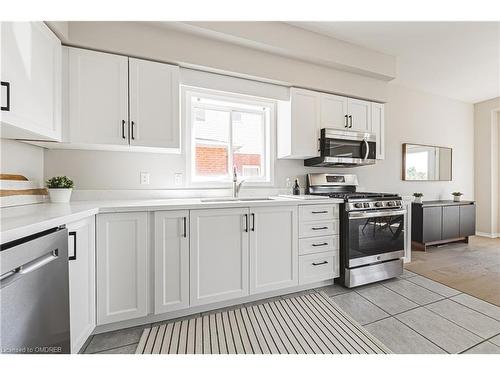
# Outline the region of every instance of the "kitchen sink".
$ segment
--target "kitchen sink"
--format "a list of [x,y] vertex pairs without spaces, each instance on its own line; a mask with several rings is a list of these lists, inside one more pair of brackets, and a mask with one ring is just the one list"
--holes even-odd
[[222,197],[218,198],[211,198],[201,199],[201,202],[214,202],[212,203],[221,202],[243,202],[260,201],[264,201],[273,200],[272,198],[266,197],[262,197],[242,198]]

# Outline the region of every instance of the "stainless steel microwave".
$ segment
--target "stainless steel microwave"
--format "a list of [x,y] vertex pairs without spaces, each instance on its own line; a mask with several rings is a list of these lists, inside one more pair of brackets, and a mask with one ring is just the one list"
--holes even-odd
[[376,158],[376,135],[372,133],[366,132],[348,131],[326,128],[322,128],[320,138],[320,156],[304,160],[304,165],[311,167],[354,167],[375,164]]

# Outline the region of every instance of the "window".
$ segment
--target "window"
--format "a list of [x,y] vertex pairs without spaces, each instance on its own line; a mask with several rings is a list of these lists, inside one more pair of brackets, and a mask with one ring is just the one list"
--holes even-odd
[[271,183],[271,121],[273,117],[274,103],[268,100],[225,93],[200,90],[201,91],[186,91],[186,118],[190,131],[188,149],[192,150],[189,164],[191,181],[208,183],[225,182],[232,180],[233,168],[237,170],[238,177],[250,183]]

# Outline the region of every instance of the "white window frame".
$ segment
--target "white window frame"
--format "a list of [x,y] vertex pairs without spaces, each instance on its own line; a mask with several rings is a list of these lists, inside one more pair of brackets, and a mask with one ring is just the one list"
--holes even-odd
[[[268,119],[266,119],[264,133],[265,141],[264,165],[266,180],[246,180],[244,186],[257,187],[274,186],[275,143],[276,131],[276,100],[227,92],[182,85],[181,90],[182,99],[181,102],[181,109],[183,125],[186,133],[185,139],[186,161],[186,181],[188,186],[203,188],[201,187],[214,188],[221,187],[225,188],[231,186],[232,182],[232,173],[230,173],[228,178],[217,180],[200,180],[193,178],[195,152],[192,128],[192,113],[191,106],[192,98],[200,96],[216,100],[229,100],[233,102],[247,105],[260,106],[268,108]],[[232,171],[232,151],[229,154],[228,166]],[[239,175],[238,180],[245,179]],[[232,109],[229,105],[226,109]],[[232,132],[232,126],[230,126],[230,132]],[[253,112],[250,110],[242,112]],[[206,104],[202,106],[210,106]],[[232,141],[232,133],[230,138]]]

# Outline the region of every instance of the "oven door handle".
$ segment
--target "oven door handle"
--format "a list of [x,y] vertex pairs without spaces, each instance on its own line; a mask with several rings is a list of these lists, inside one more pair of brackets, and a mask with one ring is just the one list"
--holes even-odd
[[376,217],[383,217],[392,216],[403,215],[407,213],[408,212],[404,209],[400,209],[402,210],[385,210],[369,212],[364,211],[360,212],[350,212],[349,215],[349,219],[367,218]]

